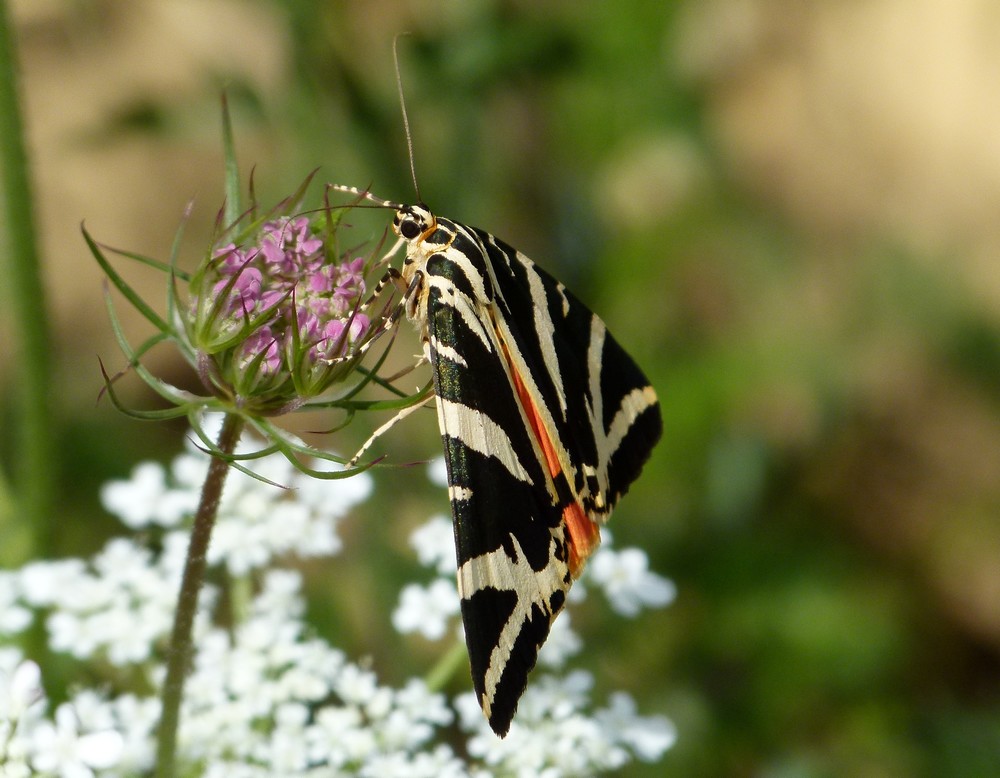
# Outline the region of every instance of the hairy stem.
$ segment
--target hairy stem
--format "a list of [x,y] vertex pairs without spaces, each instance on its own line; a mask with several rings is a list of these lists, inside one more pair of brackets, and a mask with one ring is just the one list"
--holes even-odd
[[[157,734],[157,754],[155,775],[159,778],[173,778],[175,771],[176,747],[184,685],[193,654],[193,625],[197,609],[199,595],[205,579],[207,552],[229,466],[221,457],[215,456],[211,461],[194,521],[168,650],[167,671],[162,693],[162,712]],[[234,451],[244,425],[243,419],[235,414],[226,414],[218,441],[218,447],[225,456]]]

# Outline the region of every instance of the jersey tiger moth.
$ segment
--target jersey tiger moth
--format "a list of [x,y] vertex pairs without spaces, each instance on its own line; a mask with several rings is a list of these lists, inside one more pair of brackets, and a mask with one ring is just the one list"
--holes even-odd
[[404,269],[386,274],[403,290],[402,309],[419,330],[425,357],[432,367],[438,419],[444,447],[458,563],[458,588],[474,687],[489,726],[500,736],[506,735],[540,648],[573,582],[600,541],[600,527],[640,471],[662,431],[657,397],[645,375],[607,330],[603,322],[559,282],[523,254],[487,232],[433,214],[426,206],[388,202],[352,187],[337,187],[396,211],[393,228],[399,239],[390,255],[406,245]]

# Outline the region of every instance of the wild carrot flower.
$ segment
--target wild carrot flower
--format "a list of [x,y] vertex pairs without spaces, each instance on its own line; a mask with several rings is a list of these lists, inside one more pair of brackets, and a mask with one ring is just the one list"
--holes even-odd
[[[560,615],[539,657],[540,666],[507,737],[501,741],[491,732],[472,691],[447,690],[443,678],[400,677],[399,668],[377,660],[353,658],[306,621],[305,578],[290,561],[321,558],[333,568],[349,540],[341,536],[348,509],[369,498],[373,484],[368,474],[330,484],[305,476],[278,455],[247,462],[256,477],[233,472],[221,502],[209,562],[232,581],[255,581],[239,593],[208,586],[194,626],[197,638],[183,711],[176,775],[218,776],[346,775],[418,778],[477,778],[483,776],[589,776],[620,773],[632,762],[658,762],[677,739],[674,724],[661,716],[641,715],[632,697],[623,692],[600,695],[593,674],[572,665],[581,648],[569,611]],[[156,764],[156,730],[161,702],[153,695],[164,679],[155,659],[170,629],[171,595],[178,586],[189,533],[180,521],[165,520],[156,502],[194,506],[209,463],[205,451],[192,443],[168,466],[148,461],[102,490],[102,503],[136,537],[112,539],[91,557],[32,562],[2,575],[5,605],[22,615],[0,621],[0,776],[89,775],[113,778],[149,774]],[[412,532],[411,544],[428,584],[420,601],[404,606],[417,584],[403,585],[398,613],[372,613],[373,621],[395,626],[399,651],[412,639],[449,643],[463,653],[450,526],[438,516]],[[45,627],[49,647],[80,680],[56,699],[47,699],[38,668],[12,646],[36,623]],[[625,620],[639,617],[616,606],[624,590],[621,578],[593,575],[589,564],[575,589],[581,599],[600,593]],[[647,570],[631,588],[671,584]],[[636,549],[614,549],[608,537],[601,549],[627,559],[643,553]],[[227,623],[215,624],[211,615],[229,602]],[[632,597],[644,610],[665,604]],[[246,439],[235,452],[251,454],[254,444]],[[443,651],[442,666],[454,652]]]

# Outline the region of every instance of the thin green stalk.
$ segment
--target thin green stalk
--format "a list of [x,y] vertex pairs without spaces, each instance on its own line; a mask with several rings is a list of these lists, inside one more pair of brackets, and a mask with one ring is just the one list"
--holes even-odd
[[[203,587],[207,561],[207,552],[229,466],[223,458],[217,456],[212,458],[193,525],[167,657],[167,672],[162,693],[162,712],[157,734],[157,754],[155,775],[159,778],[172,778],[175,774],[176,746],[184,684],[189,671],[193,654],[193,627],[200,592]],[[226,414],[219,436],[218,448],[223,455],[232,454],[243,430],[244,420],[236,414]]]
[[468,658],[468,652],[464,640],[456,640],[449,651],[442,656],[435,665],[426,675],[424,680],[429,690],[437,692],[443,689],[445,685],[463,666],[467,666]]
[[3,274],[7,294],[4,304],[11,310],[14,321],[15,352],[8,355],[17,366],[19,409],[10,417],[18,421],[18,439],[16,443],[15,473],[10,483],[17,484],[16,507],[26,526],[32,527],[36,551],[44,553],[51,526],[56,464],[51,404],[52,386],[48,322],[36,240],[32,195],[23,138],[23,127],[20,110],[18,70],[13,30],[6,2],[0,0],[0,198],[3,210],[4,238],[3,252],[7,261]]

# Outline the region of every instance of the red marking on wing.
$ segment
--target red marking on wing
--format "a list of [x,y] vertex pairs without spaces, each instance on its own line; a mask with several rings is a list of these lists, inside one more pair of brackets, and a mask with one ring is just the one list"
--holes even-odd
[[[586,561],[600,543],[600,526],[590,518],[579,501],[575,501],[563,507],[563,518],[566,528],[566,537],[568,549],[568,565],[573,579],[577,578],[582,571]],[[504,355],[509,365],[517,394],[526,413],[532,431],[542,450],[549,473],[554,481],[562,472],[562,467],[555,447],[536,406],[517,370],[504,343]]]
[[569,556],[568,561],[570,572],[574,579],[578,577],[582,571],[586,561],[600,543],[600,533],[599,526],[591,520],[579,503],[575,502],[566,506],[563,510],[563,517],[567,528]]

